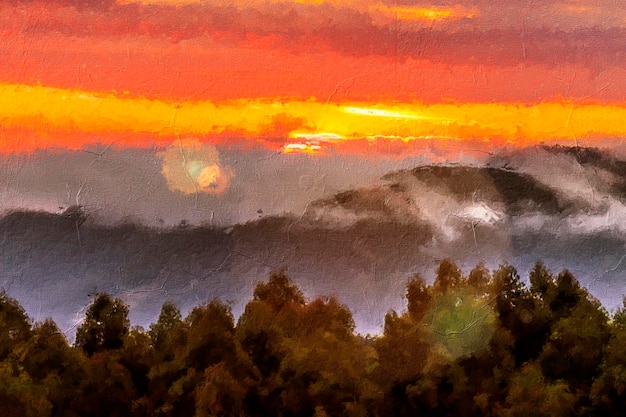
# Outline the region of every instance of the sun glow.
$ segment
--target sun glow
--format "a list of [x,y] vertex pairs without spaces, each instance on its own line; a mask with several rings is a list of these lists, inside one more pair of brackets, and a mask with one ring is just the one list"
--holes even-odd
[[[458,141],[480,141],[526,145],[554,139],[566,140],[614,138],[626,135],[626,106],[606,103],[582,104],[561,100],[534,104],[514,103],[442,103],[438,104],[408,103],[330,103],[311,100],[296,100],[242,99],[218,102],[208,101],[166,101],[39,86],[0,84],[0,153],[27,152],[35,149],[52,147],[77,149],[90,144],[102,143],[114,135],[119,146],[146,147],[171,143],[178,136],[193,136],[204,142],[225,143],[248,141],[287,151],[305,151],[314,153],[320,150],[318,146],[339,146],[354,140],[376,141],[380,139],[407,142],[445,138]],[[203,178],[213,178],[208,170]]]
[[340,135],[333,133],[320,132],[318,133],[302,133],[292,132],[289,136],[296,139],[310,140],[322,142],[326,142],[339,141],[345,138]]
[[369,116],[376,117],[381,117],[403,119],[409,119],[424,120],[433,119],[432,117],[411,113],[406,111],[402,112],[402,111],[373,108],[345,107],[343,109],[346,113]]
[[303,153],[313,155],[318,154],[322,151],[322,147],[319,143],[313,142],[308,142],[304,143],[289,143],[284,145],[283,149],[283,153]]
[[390,18],[406,21],[427,21],[450,20],[456,20],[466,18],[474,18],[478,13],[476,9],[470,10],[462,6],[458,6],[451,8],[429,7],[388,6],[381,4],[370,6],[370,11],[374,12],[378,12]]
[[230,168],[221,164],[218,151],[214,147],[205,145],[196,139],[177,140],[168,148],[159,154],[163,161],[162,173],[166,179],[169,187],[172,191],[178,191],[184,194],[204,193],[215,195],[219,195],[225,192],[229,186],[233,174]]

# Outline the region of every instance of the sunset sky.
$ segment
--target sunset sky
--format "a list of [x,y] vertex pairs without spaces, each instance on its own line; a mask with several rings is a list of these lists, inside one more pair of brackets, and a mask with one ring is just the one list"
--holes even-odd
[[348,146],[345,152],[365,152],[374,141],[416,141],[435,138],[525,144],[554,139],[600,139],[623,136],[626,130],[626,11],[611,0],[528,1],[476,0],[459,3],[448,1],[308,1],[123,0],[5,1],[0,2],[0,120],[2,124],[0,152],[9,153],[52,147],[75,149],[99,142],[125,147],[144,147],[167,144],[181,137],[197,137],[201,142],[224,144],[251,142],[287,152],[321,152],[328,146],[339,150],[350,140],[362,141],[360,146]]
[[[626,11],[613,0],[558,0],[536,1],[483,0],[464,1],[310,0],[285,1],[239,0],[228,2],[217,0],[66,0],[48,1],[4,0],[0,4],[0,152],[5,158],[38,155],[39,161],[55,154],[107,149],[111,152],[143,150],[161,162],[160,170],[171,193],[223,195],[248,166],[236,169],[223,161],[224,151],[242,156],[253,151],[282,155],[276,164],[288,164],[290,158],[335,158],[332,163],[346,165],[340,158],[393,158],[422,157],[429,149],[440,148],[435,161],[445,161],[461,149],[485,152],[540,143],[565,143],[589,145],[619,144],[626,131]],[[75,186],[68,194],[80,195]]]

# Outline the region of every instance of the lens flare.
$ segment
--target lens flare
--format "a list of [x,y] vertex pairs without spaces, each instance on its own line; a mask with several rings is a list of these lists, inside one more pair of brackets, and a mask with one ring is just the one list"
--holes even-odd
[[229,167],[221,165],[219,154],[215,147],[202,144],[198,139],[188,139],[177,141],[159,155],[163,160],[162,172],[167,181],[170,190],[181,192],[185,194],[204,193],[215,195],[220,195],[227,190],[233,176],[232,171]]
[[472,288],[462,288],[449,291],[436,299],[431,309],[423,319],[434,332],[437,342],[444,346],[447,352],[451,357],[456,358],[469,355],[487,347],[495,328],[496,315],[488,299]]

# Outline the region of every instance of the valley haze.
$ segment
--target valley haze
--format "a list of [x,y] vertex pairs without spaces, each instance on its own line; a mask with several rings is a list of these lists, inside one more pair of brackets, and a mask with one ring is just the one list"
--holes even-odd
[[567,267],[610,312],[620,305],[626,290],[626,162],[613,151],[578,147],[538,146],[478,156],[460,152],[454,163],[434,164],[432,155],[373,161],[345,156],[315,158],[251,150],[220,149],[221,162],[234,170],[229,189],[219,197],[198,193],[188,195],[172,193],[161,173],[160,159],[152,151],[99,149],[66,153],[42,152],[35,156],[8,155],[1,177],[5,215],[0,220],[0,286],[19,301],[36,322],[51,316],[70,338],[95,293],[107,292],[129,304],[132,324],[145,326],[155,321],[163,302],[171,299],[184,311],[215,297],[229,303],[237,317],[252,295],[253,287],[276,270],[284,269],[310,299],[320,295],[334,296],[352,310],[359,333],[379,334],[388,307],[403,312],[405,285],[417,272],[431,283],[440,260],[450,257],[466,273],[481,260],[492,270],[505,261],[517,268],[523,280],[538,259],[555,273]]

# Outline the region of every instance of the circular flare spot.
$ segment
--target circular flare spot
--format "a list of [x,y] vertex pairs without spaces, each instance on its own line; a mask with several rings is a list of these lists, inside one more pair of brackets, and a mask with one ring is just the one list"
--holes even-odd
[[193,161],[188,164],[187,170],[192,179],[197,179],[205,167],[205,163],[201,161]]
[[204,192],[220,193],[228,186],[228,182],[224,181],[229,177],[224,174],[219,166],[215,165],[210,166],[205,168],[201,171],[196,180],[198,184]]
[[169,188],[174,191],[179,191],[185,194],[191,194],[201,192],[216,195],[222,194],[228,188],[232,175],[232,170],[228,167],[222,166],[220,160],[218,151],[212,146],[204,145],[199,140],[192,140],[177,141],[165,151],[159,154],[163,160],[162,172],[167,181]]

